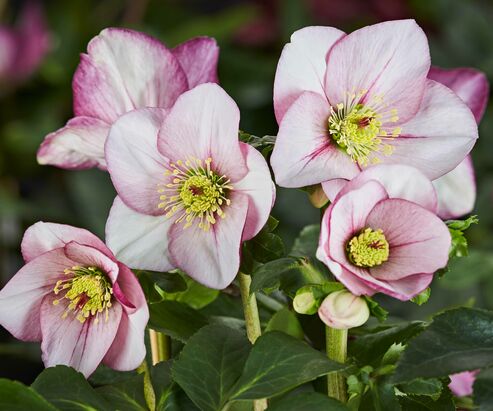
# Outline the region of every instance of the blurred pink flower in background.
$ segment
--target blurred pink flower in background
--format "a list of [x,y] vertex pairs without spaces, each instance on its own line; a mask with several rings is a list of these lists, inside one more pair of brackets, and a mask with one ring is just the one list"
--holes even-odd
[[50,47],[50,37],[43,11],[39,2],[34,0],[26,2],[18,17],[16,25],[12,26],[0,26],[0,82],[4,88],[12,85],[26,80],[39,66]]
[[123,114],[134,109],[147,107],[170,108],[181,94],[199,84],[207,82],[217,82],[217,65],[219,49],[214,39],[205,37],[194,38],[172,49],[168,48],[158,40],[145,34],[127,29],[110,28],[104,30],[89,42],[87,54],[81,54],[81,60],[73,79],[74,116],[63,128],[46,136],[38,151],[37,159],[40,164],[48,164],[67,169],[85,169],[95,167],[106,169],[104,154],[104,146],[111,125]]
[[451,382],[449,383],[449,387],[453,394],[459,397],[472,395],[473,391],[473,386],[476,375],[480,372],[479,371],[467,371],[451,375],[450,376]]
[[378,291],[401,300],[408,300],[426,289],[432,281],[434,273],[447,264],[451,238],[447,226],[436,216],[437,202],[435,190],[431,182],[418,170],[412,167],[401,165],[379,165],[367,169],[343,186],[323,216],[317,258],[327,265],[336,278],[342,283],[355,295],[372,295]]
[[66,225],[39,222],[29,228],[23,238],[21,249],[26,264],[19,270],[0,292],[0,324],[17,338],[24,341],[41,341],[42,358],[46,367],[62,364],[73,367],[88,377],[101,362],[114,369],[125,371],[137,368],[145,357],[144,333],[149,314],[144,294],[137,279],[127,266],[116,260],[111,252],[101,240],[88,231]]

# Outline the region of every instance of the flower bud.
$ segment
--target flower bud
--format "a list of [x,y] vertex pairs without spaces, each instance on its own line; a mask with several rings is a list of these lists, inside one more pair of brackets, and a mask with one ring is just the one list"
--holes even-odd
[[309,199],[312,205],[317,208],[321,208],[325,206],[328,202],[329,200],[322,187],[319,183],[317,185],[309,187],[307,191],[309,196]]
[[322,303],[318,311],[319,316],[324,323],[328,326],[337,329],[347,329],[360,326],[368,320],[370,313],[367,303],[364,299],[345,290],[341,290],[332,293],[327,296]]
[[312,291],[308,289],[306,290],[301,289],[299,293],[298,292],[293,300],[293,307],[296,312],[300,314],[312,314],[316,313],[319,306],[319,301],[315,297]]

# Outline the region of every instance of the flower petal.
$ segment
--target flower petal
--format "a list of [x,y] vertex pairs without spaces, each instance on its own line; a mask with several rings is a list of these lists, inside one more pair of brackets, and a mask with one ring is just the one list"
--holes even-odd
[[28,228],[24,235],[21,246],[21,250],[25,261],[28,262],[46,252],[63,247],[67,244],[73,241],[96,248],[97,249],[108,256],[112,257],[111,253],[103,241],[87,230],[62,224],[38,222]]
[[103,363],[114,369],[122,371],[127,371],[135,369],[141,364],[145,357],[146,353],[146,349],[144,341],[145,328],[149,318],[149,312],[143,292],[135,275],[123,264],[119,264],[119,272],[118,283],[126,298],[134,305],[135,309],[130,310],[122,303],[123,311],[120,324],[115,338],[109,350],[104,358]]
[[166,47],[156,39],[142,33],[126,29],[109,28],[104,30],[97,36],[92,39],[88,46],[88,54],[81,55],[81,61],[73,79],[74,107],[75,115],[95,117],[110,123],[114,121],[122,114],[136,108],[153,107],[168,108],[172,106],[178,96],[188,89],[188,83],[185,75],[178,61]]
[[223,209],[226,215],[224,219],[218,218],[217,222],[207,231],[200,229],[196,221],[191,227],[184,229],[182,224],[176,224],[171,227],[170,232],[169,248],[172,259],[178,267],[200,283],[210,288],[223,289],[233,281],[239,269],[240,259],[240,249],[242,233],[245,225],[248,207],[248,197],[240,193],[234,193],[229,206]]
[[327,121],[330,109],[326,99],[318,94],[310,92],[305,92],[294,102],[282,120],[274,149],[271,158],[271,163],[275,176],[277,184],[283,187],[299,187],[316,184],[334,178],[344,178],[349,179],[355,176],[360,170],[347,154],[338,149],[327,134]]
[[367,226],[375,230],[381,229],[390,245],[389,260],[380,265],[369,269],[372,276],[378,279],[387,281],[398,280],[414,274],[432,274],[447,265],[451,239],[450,234],[446,225],[433,213],[409,201],[398,199],[391,199],[379,202],[368,215]]
[[48,134],[45,138],[37,152],[37,160],[40,165],[53,165],[61,168],[70,169],[86,169],[94,167],[98,167],[102,169],[106,169],[106,163],[104,157],[104,146],[109,129],[109,124],[101,120],[90,117],[76,117],[68,121],[66,126],[53,133]]
[[278,63],[274,85],[274,105],[277,122],[280,124],[287,110],[304,91],[311,91],[324,96],[324,79],[327,65],[326,60],[327,54],[333,45],[346,34],[341,31],[331,27],[320,27],[314,26],[301,29],[293,33],[291,37],[291,42],[285,45]]
[[475,175],[471,157],[467,156],[455,169],[441,177],[433,181],[436,190],[438,195],[438,215],[443,219],[452,219],[461,217],[469,213],[473,210],[476,198],[476,188]]
[[106,159],[110,176],[119,196],[128,206],[141,213],[151,215],[160,215],[165,212],[157,207],[160,201],[159,185],[165,181],[164,173],[167,160],[157,151],[157,137],[159,129],[166,114],[165,110],[157,109],[140,109],[125,114],[116,121],[111,128],[105,149]]
[[219,55],[219,48],[215,39],[208,37],[196,37],[181,44],[172,49],[172,53],[176,57],[187,76],[189,88],[191,89],[200,84],[209,82],[218,83],[217,72],[217,66]]
[[402,131],[400,136],[388,143],[394,147],[394,152],[388,157],[380,157],[383,163],[398,163],[410,165],[419,169],[428,177],[433,180],[454,169],[469,153],[478,137],[477,125],[471,112],[464,102],[454,94],[451,90],[439,83],[428,79],[428,85],[419,111],[413,119],[402,125]]
[[126,206],[120,198],[116,197],[110,212],[106,225],[106,239],[108,246],[120,261],[132,268],[164,272],[176,268],[169,262],[168,245],[168,232],[174,221],[163,216],[152,216],[141,214]]
[[385,22],[362,28],[348,35],[335,44],[327,57],[327,69],[325,81],[325,90],[330,103],[334,105],[346,102],[348,93],[365,93],[362,103],[371,102],[376,96],[383,96],[385,106],[397,110],[399,118],[403,121],[410,120],[418,110],[423,95],[426,79],[430,66],[430,57],[427,39],[423,31],[414,20],[398,20]]
[[245,227],[243,232],[242,241],[246,241],[254,237],[266,223],[275,201],[276,192],[274,183],[272,182],[270,172],[266,161],[260,152],[248,144],[240,143],[246,157],[247,165],[249,170],[245,177],[234,185],[234,191],[243,193],[248,196],[249,204]]
[[473,113],[477,123],[481,120],[487,105],[489,96],[489,84],[486,75],[481,71],[470,68],[444,69],[436,67],[431,67],[428,77],[432,80],[442,83],[456,93],[467,105]]
[[66,318],[62,318],[66,308],[66,304],[61,303],[53,305],[55,295],[49,295],[42,301],[40,314],[42,335],[42,341],[41,345],[43,362],[47,368],[58,365],[66,365],[74,368],[83,374],[86,378],[90,376],[101,362],[115,338],[122,314],[122,307],[116,301],[108,311],[108,321],[105,320],[105,313],[101,314],[98,322],[91,318],[82,323],[78,321],[72,311]]
[[240,113],[236,104],[222,88],[212,83],[207,83],[198,86],[180,96],[166,118],[159,132],[158,143],[158,148],[161,154],[173,161],[184,160],[194,157],[203,161],[210,157],[212,158],[212,166],[219,175],[225,174],[233,183],[244,177],[248,170],[238,139]]

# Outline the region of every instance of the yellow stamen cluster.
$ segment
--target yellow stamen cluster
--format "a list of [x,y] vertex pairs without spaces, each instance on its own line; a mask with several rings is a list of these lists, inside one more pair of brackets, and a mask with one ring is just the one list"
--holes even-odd
[[373,230],[371,228],[367,228],[358,235],[353,237],[347,244],[347,251],[350,261],[357,266],[368,268],[380,265],[389,259],[389,245],[381,229]]
[[104,273],[98,267],[87,267],[76,266],[64,270],[64,274],[70,278],[57,281],[53,290],[56,296],[65,291],[65,293],[62,297],[53,301],[53,305],[57,305],[64,300],[68,300],[68,305],[61,318],[66,318],[72,310],[76,316],[77,320],[83,323],[90,317],[96,317],[94,321],[99,323],[99,314],[105,312],[105,321],[108,321],[108,311],[112,304],[111,302],[113,293],[111,283]]
[[158,192],[161,194],[158,206],[166,211],[165,217],[170,218],[178,214],[175,223],[184,223],[183,229],[190,227],[197,218],[199,228],[208,231],[212,225],[216,223],[216,217],[226,218],[226,215],[223,208],[230,205],[229,193],[233,188],[229,180],[225,175],[219,176],[211,167],[212,159],[208,158],[204,161],[194,158],[190,158],[185,161],[179,160],[175,163],[171,163],[165,173],[166,177],[171,178],[171,182],[159,184]]
[[376,96],[367,104],[360,103],[368,91],[364,90],[357,94],[349,94],[345,102],[332,107],[328,121],[329,134],[340,147],[356,162],[363,166],[380,163],[380,159],[375,153],[382,153],[387,156],[392,154],[394,148],[386,142],[395,139],[402,132],[399,127],[388,127],[388,123],[396,123],[399,119],[396,109],[387,110],[384,104],[382,96]]

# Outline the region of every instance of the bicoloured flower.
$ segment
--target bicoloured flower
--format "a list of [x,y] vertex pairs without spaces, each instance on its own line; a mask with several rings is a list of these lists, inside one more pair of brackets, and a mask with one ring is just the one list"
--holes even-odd
[[361,173],[342,188],[323,216],[317,257],[326,264],[337,279],[342,283],[355,295],[372,295],[378,291],[401,300],[408,300],[426,289],[432,280],[433,274],[447,264],[451,238],[447,226],[436,216],[437,204],[436,194],[432,184],[419,170],[403,165],[382,165],[369,168]]
[[266,162],[260,153],[250,146],[238,141],[239,110],[234,101],[219,86],[210,83],[201,85],[181,95],[170,110],[148,109],[136,110],[121,117],[111,129],[106,146],[106,158],[110,175],[118,194],[107,221],[106,234],[108,245],[122,261],[133,268],[166,271],[179,267],[200,283],[213,288],[222,289],[232,282],[239,268],[241,243],[255,236],[267,221],[275,196],[275,190]]
[[468,396],[473,394],[473,387],[475,380],[476,376],[479,372],[479,370],[474,371],[467,371],[451,375],[450,376],[450,380],[449,387],[455,396],[459,397]]
[[149,316],[146,300],[137,279],[127,266],[118,261],[104,243],[91,233],[85,230],[65,225],[38,222],[26,231],[21,246],[25,264],[0,292],[0,324],[17,338],[26,341],[41,341],[42,357],[47,367],[63,364],[77,369],[88,377],[101,362],[114,369],[125,371],[137,368],[145,357],[144,332]]
[[[439,216],[444,219],[457,218],[469,213],[473,210],[476,198],[476,188],[475,175],[472,160],[469,155],[465,160],[458,165],[455,169],[434,181],[433,183],[437,191],[439,202]],[[436,67],[432,67],[428,76],[429,78],[445,85],[453,91],[466,103],[473,113],[477,123],[479,123],[487,106],[489,94],[489,86],[488,81],[483,72],[470,68],[462,68],[446,70]]]
[[428,178],[435,179],[454,169],[471,150],[477,137],[477,126],[469,109],[451,90],[441,84],[427,78],[430,67],[430,57],[426,36],[413,20],[387,22],[363,28],[348,35],[336,29],[328,27],[308,27],[294,33],[282,53],[277,69],[274,88],[274,104],[279,130],[271,161],[277,183],[286,187],[300,187],[338,178],[351,179],[367,166],[382,163],[411,165],[421,170]]
[[87,54],[81,54],[81,61],[73,78],[74,117],[61,129],[47,136],[38,151],[38,162],[69,169],[82,169],[96,167],[107,169],[104,157],[104,145],[111,125],[122,114],[135,109],[149,107],[170,108],[181,94],[199,84],[207,82],[217,82],[217,65],[219,49],[214,39],[204,37],[194,38],[172,49],[168,48],[156,39],[145,34],[127,29],[110,28],[104,30],[89,42]]
[[321,320],[328,326],[332,328],[345,330],[361,326],[368,320],[370,313],[367,302],[362,298],[351,293],[346,290],[342,290],[340,291],[332,292],[324,299],[318,310],[318,314]]

